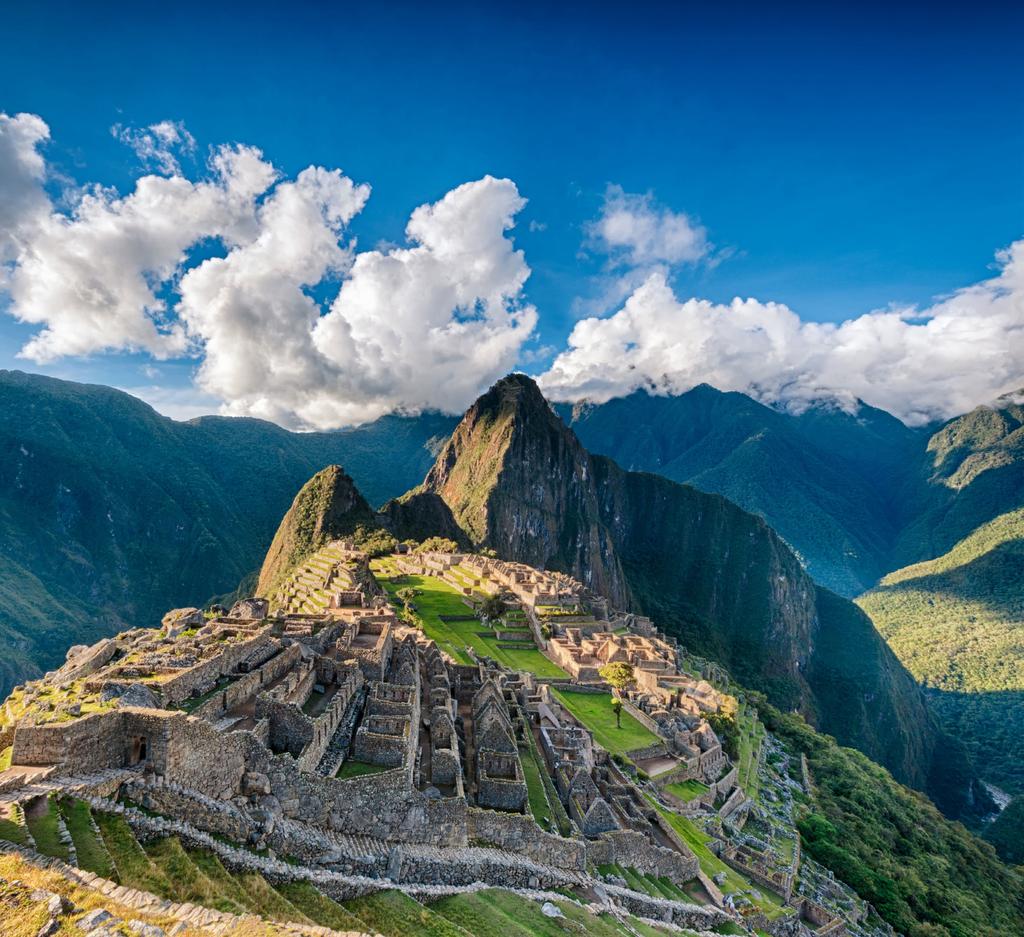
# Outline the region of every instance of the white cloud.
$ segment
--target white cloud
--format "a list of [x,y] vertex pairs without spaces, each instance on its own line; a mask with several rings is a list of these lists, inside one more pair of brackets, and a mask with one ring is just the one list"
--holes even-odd
[[192,387],[170,387],[158,385],[122,386],[117,388],[146,402],[158,412],[175,420],[186,421],[197,417],[216,413],[220,403],[218,399]]
[[651,193],[641,195],[626,193],[619,185],[608,185],[600,215],[586,226],[589,246],[608,254],[611,266],[649,267],[662,265],[673,266],[685,263],[695,263],[708,256],[711,249],[705,229],[685,213],[673,211],[656,203]]
[[112,135],[133,149],[143,166],[148,169],[154,169],[166,175],[180,174],[180,165],[177,157],[177,153],[194,154],[196,150],[196,141],[183,122],[164,120],[143,129],[127,127],[117,124],[111,128]]
[[20,321],[44,326],[22,350],[21,355],[37,362],[104,351],[141,350],[162,358],[182,353],[188,348],[183,326],[172,318],[163,291],[179,272],[191,247],[203,238],[220,238],[231,245],[253,237],[257,197],[273,182],[276,172],[258,150],[245,147],[222,147],[213,154],[210,179],[195,184],[181,175],[140,177],[132,194],[121,198],[116,192],[95,186],[85,190],[70,214],[49,210],[34,218],[30,233],[23,238],[8,286],[11,302],[9,312]]
[[567,348],[540,379],[545,390],[556,399],[589,398],[599,402],[644,387],[656,393],[680,393],[703,381],[721,389],[745,391],[760,399],[798,409],[820,398],[836,399],[852,409],[857,398],[893,413],[912,424],[953,416],[1024,383],[1024,239],[999,255],[999,275],[961,291],[926,308],[870,312],[839,324],[807,322],[783,304],[737,299],[725,306],[698,299],[677,300],[663,273],[652,273],[611,317],[580,320],[570,335]]
[[[164,121],[125,137],[161,174],[143,174],[127,195],[93,185],[71,190],[70,208],[47,192],[60,186],[41,154],[50,130],[36,115],[0,116],[0,283],[6,313],[39,327],[20,353],[35,361],[108,352],[143,351],[155,358],[186,356],[197,359],[195,401],[174,390],[178,414],[220,400],[222,412],[261,416],[291,426],[329,428],[364,421],[394,409],[460,411],[487,385],[516,366],[554,353],[548,346],[530,351],[538,314],[522,295],[531,270],[509,234],[525,202],[511,180],[488,177],[462,185],[412,213],[403,243],[357,253],[347,229],[370,193],[337,170],[312,167],[284,180],[258,149],[240,145],[215,147],[200,179],[186,178],[174,154],[195,151],[195,142],[182,125]],[[600,303],[614,304],[615,314],[581,320],[541,381],[552,397],[604,399],[646,386],[662,393],[681,392],[702,381],[796,408],[826,396],[852,407],[858,397],[913,422],[953,415],[1024,384],[1024,240],[1001,254],[999,274],[926,308],[872,312],[840,324],[807,323],[784,305],[750,299],[722,305],[674,296],[669,277],[675,265],[714,261],[704,230],[686,216],[611,186],[601,216],[588,229],[589,244],[607,253]]]
[[45,177],[45,163],[39,149],[49,138],[49,128],[38,116],[23,113],[12,116],[0,113],[0,287],[4,284],[4,265],[15,259],[29,232],[48,211],[49,201],[43,188]]
[[511,181],[487,178],[457,187],[437,203],[416,208],[406,229],[411,246],[357,253],[327,314],[319,318],[317,308],[301,293],[298,260],[283,258],[282,269],[276,266],[274,244],[303,232],[316,232],[316,245],[300,244],[296,252],[309,260],[305,281],[315,283],[324,272],[346,265],[350,257],[331,245],[327,227],[287,213],[262,220],[269,245],[266,257],[243,249],[189,273],[182,282],[183,313],[191,331],[203,337],[206,356],[199,375],[200,386],[228,401],[228,412],[321,428],[359,422],[399,408],[459,410],[490,383],[511,369],[536,323],[536,310],[520,303],[519,295],[530,269],[505,234],[524,201]]

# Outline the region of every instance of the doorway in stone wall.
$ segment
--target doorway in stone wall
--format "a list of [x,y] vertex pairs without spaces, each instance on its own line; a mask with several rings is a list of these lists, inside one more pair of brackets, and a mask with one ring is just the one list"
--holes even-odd
[[148,738],[145,736],[133,736],[130,757],[130,765],[135,765],[145,761],[148,754]]

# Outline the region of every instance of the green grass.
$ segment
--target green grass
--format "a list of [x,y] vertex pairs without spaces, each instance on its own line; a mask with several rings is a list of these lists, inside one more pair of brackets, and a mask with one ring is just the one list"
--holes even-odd
[[214,853],[204,850],[189,849],[187,853],[192,862],[214,886],[222,898],[230,901],[246,911],[255,911],[256,907],[252,898],[241,886],[234,876],[224,867],[220,860]]
[[617,726],[615,716],[610,706],[611,694],[591,694],[559,690],[555,690],[555,695],[578,720],[591,732],[598,743],[613,754],[624,754],[630,751],[647,747],[661,740],[626,711],[621,712],[621,728]]
[[761,748],[765,735],[765,730],[758,720],[753,710],[744,704],[736,719],[739,732],[739,763],[738,782],[748,796],[754,799],[758,798],[760,782],[758,769]]
[[345,761],[334,777],[343,780],[375,774],[390,770],[388,768],[350,759]]
[[26,814],[26,824],[30,833],[35,841],[37,850],[44,855],[55,857],[66,861],[68,857],[68,850],[64,843],[60,841],[58,830],[58,810],[55,799],[52,795],[45,798],[45,810],[40,810],[37,802]]
[[419,937],[466,937],[465,933],[445,918],[398,891],[384,891],[343,902],[345,909],[362,921],[364,925],[387,937],[408,937],[413,934]]
[[750,898],[754,903],[764,911],[769,918],[776,918],[784,913],[783,899],[763,886],[755,884],[721,860],[711,851],[707,844],[711,838],[688,819],[661,806],[649,795],[645,795],[694,853],[703,872],[710,878],[720,873],[725,873],[725,882],[719,887],[726,893],[756,889],[763,896],[760,901]]
[[151,860],[139,844],[129,826],[123,818],[115,814],[97,813],[95,819],[101,833],[104,845],[118,871],[118,880],[123,885],[167,897],[173,894],[173,888],[166,877]]
[[402,604],[395,596],[400,588],[415,588],[419,593],[413,600],[416,620],[427,637],[433,640],[456,661],[463,664],[472,664],[472,658],[466,648],[471,648],[478,654],[490,657],[512,669],[528,671],[540,677],[565,678],[567,674],[543,655],[536,647],[512,648],[500,647],[496,637],[481,635],[485,628],[480,620],[462,621],[443,621],[440,616],[464,616],[470,611],[461,594],[450,585],[435,577],[413,575],[396,577],[394,565],[375,561],[373,567],[379,583],[388,593],[394,606],[401,612]]
[[318,925],[341,931],[362,931],[366,925],[339,904],[322,893],[311,883],[303,880],[275,885],[275,890],[294,907]]
[[5,771],[11,766],[12,760],[13,745],[0,750],[0,771]]
[[571,902],[556,902],[563,914],[564,918],[548,918],[541,913],[541,904],[498,889],[488,889],[477,892],[450,896],[430,905],[432,909],[474,937],[563,937],[567,935],[586,935],[590,937],[657,937],[665,933],[634,918],[629,918],[627,926],[621,926],[611,915],[593,913]]
[[79,866],[104,878],[113,879],[116,874],[109,854],[100,838],[93,829],[90,821],[91,815],[89,805],[83,800],[66,798],[59,801],[59,807],[75,846]]
[[172,890],[169,897],[177,901],[198,904],[225,912],[239,914],[244,912],[245,907],[221,892],[217,883],[211,881],[193,861],[176,837],[168,837],[145,844],[143,848],[145,853],[166,878]]
[[314,922],[276,890],[258,873],[244,873],[233,876],[247,895],[252,909],[256,913],[275,920],[307,924]]
[[708,792],[710,788],[706,784],[694,779],[690,779],[682,782],[676,782],[665,785],[665,790],[686,803]]
[[[15,818],[0,817],[0,838],[19,845],[27,845],[28,840],[26,827],[21,822],[17,822]],[[19,818],[21,815],[20,808],[14,807],[11,809],[19,811]]]
[[531,811],[535,819],[542,827],[547,828],[550,818],[551,810],[541,775],[541,768],[534,758],[532,750],[524,746],[519,749],[520,758],[528,790],[528,800]]

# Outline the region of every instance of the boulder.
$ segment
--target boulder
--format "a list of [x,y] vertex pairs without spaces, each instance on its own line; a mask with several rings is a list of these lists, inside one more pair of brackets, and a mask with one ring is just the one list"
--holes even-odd
[[168,637],[176,637],[186,630],[201,627],[205,622],[205,617],[200,609],[192,607],[171,610],[164,615],[161,622],[162,628]]
[[269,601],[263,598],[252,597],[241,600],[235,603],[228,614],[229,618],[256,619],[262,620],[266,618],[269,610]]
[[121,696],[117,704],[118,707],[132,707],[152,709],[162,709],[161,702],[152,690],[140,683],[132,683]]
[[541,913],[545,916],[551,918],[560,918],[564,917],[564,914],[559,907],[551,902],[545,901],[541,907]]

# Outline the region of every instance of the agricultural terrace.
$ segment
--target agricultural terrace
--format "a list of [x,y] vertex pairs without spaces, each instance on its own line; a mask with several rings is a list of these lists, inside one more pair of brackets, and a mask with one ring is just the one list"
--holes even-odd
[[[399,572],[392,562],[385,559],[372,561],[371,568],[377,580],[386,591],[399,614],[421,627],[426,637],[433,640],[459,664],[473,664],[468,647],[478,654],[492,658],[510,669],[527,671],[544,678],[567,678],[567,674],[537,650],[528,629],[524,629],[522,642],[498,641],[489,627],[478,619],[464,599],[453,587],[433,576],[406,575]],[[396,593],[405,588],[416,590],[410,615],[405,615],[403,602]],[[522,643],[523,647],[511,647],[516,643]],[[512,628],[522,623],[514,622]]]
[[755,710],[744,702],[735,718],[739,731],[739,769],[738,782],[748,796],[755,800],[758,799],[760,783],[758,767],[760,760],[761,749],[766,733],[764,727],[757,718]]
[[656,744],[661,740],[625,710],[621,714],[621,727],[617,726],[616,718],[611,706],[611,694],[595,694],[556,689],[555,694],[559,700],[582,725],[590,731],[597,742],[612,754],[624,754]]
[[[698,860],[701,869],[710,879],[724,872],[725,880],[720,886],[723,892],[745,892],[748,898],[771,919],[779,917],[786,911],[782,897],[761,885],[755,883],[728,865],[712,852],[708,845],[712,837],[705,833],[692,821],[662,806],[649,793],[644,795],[691,849]],[[754,896],[751,892],[757,892],[761,898]]]

